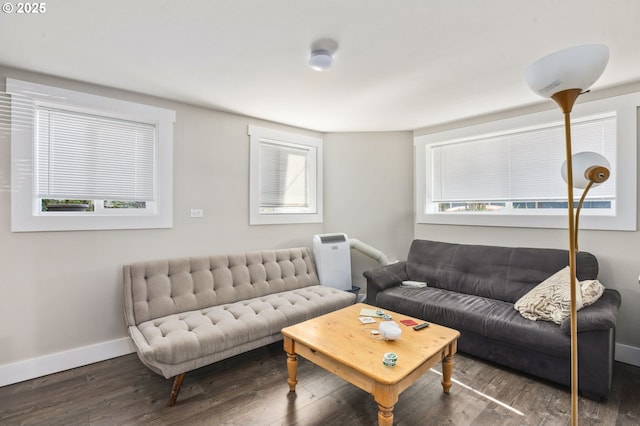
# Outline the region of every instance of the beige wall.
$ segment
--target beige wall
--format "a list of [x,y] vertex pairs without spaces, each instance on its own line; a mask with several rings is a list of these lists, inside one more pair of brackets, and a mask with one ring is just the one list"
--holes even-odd
[[[320,134],[250,118],[149,97],[0,67],[0,81],[10,77],[169,108],[176,111],[174,134],[174,223],[173,229],[18,233],[10,233],[10,137],[0,123],[0,295],[0,367],[52,354],[126,338],[122,307],[122,265],[130,262],[179,256],[200,255],[295,246],[311,246],[314,233],[344,232],[387,251],[397,257],[406,254],[406,246],[412,235],[412,136],[411,132],[367,135],[353,134],[326,135],[324,159],[325,169],[325,224],[277,225],[248,226],[249,146],[247,132],[247,124],[264,125],[285,130],[294,130],[315,136]],[[355,255],[354,275],[361,275],[363,268],[372,265],[365,260],[359,262]],[[206,216],[200,219],[189,218],[191,208],[203,208]]]
[[[374,133],[340,133],[326,134],[324,138],[325,160],[325,233],[346,233],[349,238],[354,238],[383,252],[390,260],[405,259],[413,236],[413,169],[411,165],[413,160],[413,137],[411,132],[378,132]],[[379,266],[376,261],[356,251],[352,251],[352,283],[364,292],[366,284],[361,272]]]
[[[640,334],[638,330],[640,306],[640,286],[638,281],[640,272],[640,232],[580,230],[580,248],[596,255],[599,261],[600,270],[599,279],[606,287],[617,289],[622,294],[622,304],[616,330],[616,343],[636,347],[640,352]],[[546,247],[567,249],[568,245],[568,236],[566,230],[462,226],[415,224],[415,238],[438,240],[463,243],[514,246]],[[422,135],[451,128],[465,126],[541,110],[557,108],[550,100],[545,104],[474,119],[416,131],[414,135]],[[628,85],[591,94],[592,100],[640,91],[640,82]],[[561,117],[560,109],[557,114]]]

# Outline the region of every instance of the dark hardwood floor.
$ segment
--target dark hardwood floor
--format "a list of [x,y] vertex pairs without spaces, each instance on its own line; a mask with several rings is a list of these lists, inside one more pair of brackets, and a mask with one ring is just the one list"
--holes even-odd
[[[370,395],[303,359],[299,361],[297,393],[292,394],[288,391],[285,355],[280,342],[272,345],[232,358],[187,374],[177,404],[171,408],[166,406],[171,383],[143,366],[134,354],[0,388],[0,425],[261,425],[377,425],[377,407]],[[505,369],[462,354],[456,354],[453,376],[455,381],[450,395],[443,395],[438,366],[402,393],[394,411],[395,425],[568,425],[570,418],[570,394],[568,389]],[[580,425],[640,425],[640,368],[616,362],[614,369],[614,389],[606,402],[596,402],[583,398],[579,400]]]

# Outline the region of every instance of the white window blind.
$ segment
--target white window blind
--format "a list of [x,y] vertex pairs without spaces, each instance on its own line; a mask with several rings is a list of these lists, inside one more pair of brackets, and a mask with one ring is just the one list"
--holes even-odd
[[312,147],[298,147],[262,140],[260,144],[260,209],[309,207],[309,159]]
[[154,201],[156,190],[154,186],[155,179],[157,147],[156,126],[152,124],[137,122],[61,109],[37,106],[36,111],[36,122],[34,159],[37,176],[35,181],[37,198],[95,199],[143,201]]
[[250,176],[249,195],[250,201],[249,224],[254,225],[301,223],[322,223],[323,218],[322,187],[322,139],[316,137],[257,126],[249,125],[248,130],[250,146]]
[[[560,176],[560,169],[565,157],[564,127],[561,123],[502,135],[431,146],[432,172],[432,201],[439,202],[545,200],[566,199],[566,185]],[[611,162],[612,169],[616,168],[616,114],[607,114],[582,120],[572,124],[572,141],[573,153],[592,151],[602,154]],[[615,198],[615,172],[608,181],[589,192],[588,199]]]

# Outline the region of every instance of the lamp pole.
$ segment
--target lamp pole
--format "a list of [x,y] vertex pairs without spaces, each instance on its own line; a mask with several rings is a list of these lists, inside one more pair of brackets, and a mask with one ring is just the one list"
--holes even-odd
[[551,96],[561,109],[564,115],[564,119],[566,151],[567,185],[568,215],[569,247],[570,287],[570,323],[571,345],[571,422],[572,426],[577,426],[578,412],[578,352],[577,329],[576,284],[576,236],[575,219],[573,201],[573,176],[570,114],[574,104],[581,92],[581,89],[567,89]]
[[[578,353],[577,330],[576,283],[577,227],[581,205],[589,185],[583,194],[576,213],[574,210],[573,188],[574,183],[572,157],[570,113],[579,95],[588,88],[602,75],[609,58],[609,50],[605,45],[591,44],[564,49],[541,58],[529,66],[525,71],[525,78],[533,91],[544,97],[551,97],[562,110],[564,114],[566,149],[566,175],[568,202],[569,259],[570,273],[570,323],[571,345],[571,423],[574,426],[578,424]],[[594,177],[601,181],[607,180],[608,172],[605,168],[598,166],[588,170],[589,176],[584,176],[594,183],[598,183]]]

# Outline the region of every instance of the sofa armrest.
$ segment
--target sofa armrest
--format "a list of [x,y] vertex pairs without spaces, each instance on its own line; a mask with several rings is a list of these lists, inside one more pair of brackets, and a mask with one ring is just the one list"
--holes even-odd
[[[603,295],[593,304],[578,311],[577,320],[577,326],[578,332],[601,330],[606,330],[611,328],[615,328],[618,313],[621,302],[621,298],[620,294],[617,290],[609,289],[605,289]],[[563,321],[560,326],[563,333],[570,336],[570,317],[566,317]]]
[[402,261],[366,271],[363,274],[367,282],[367,298],[366,302],[371,305],[375,305],[378,292],[383,291],[388,288],[400,285],[403,280],[408,280],[406,269],[406,261]]

